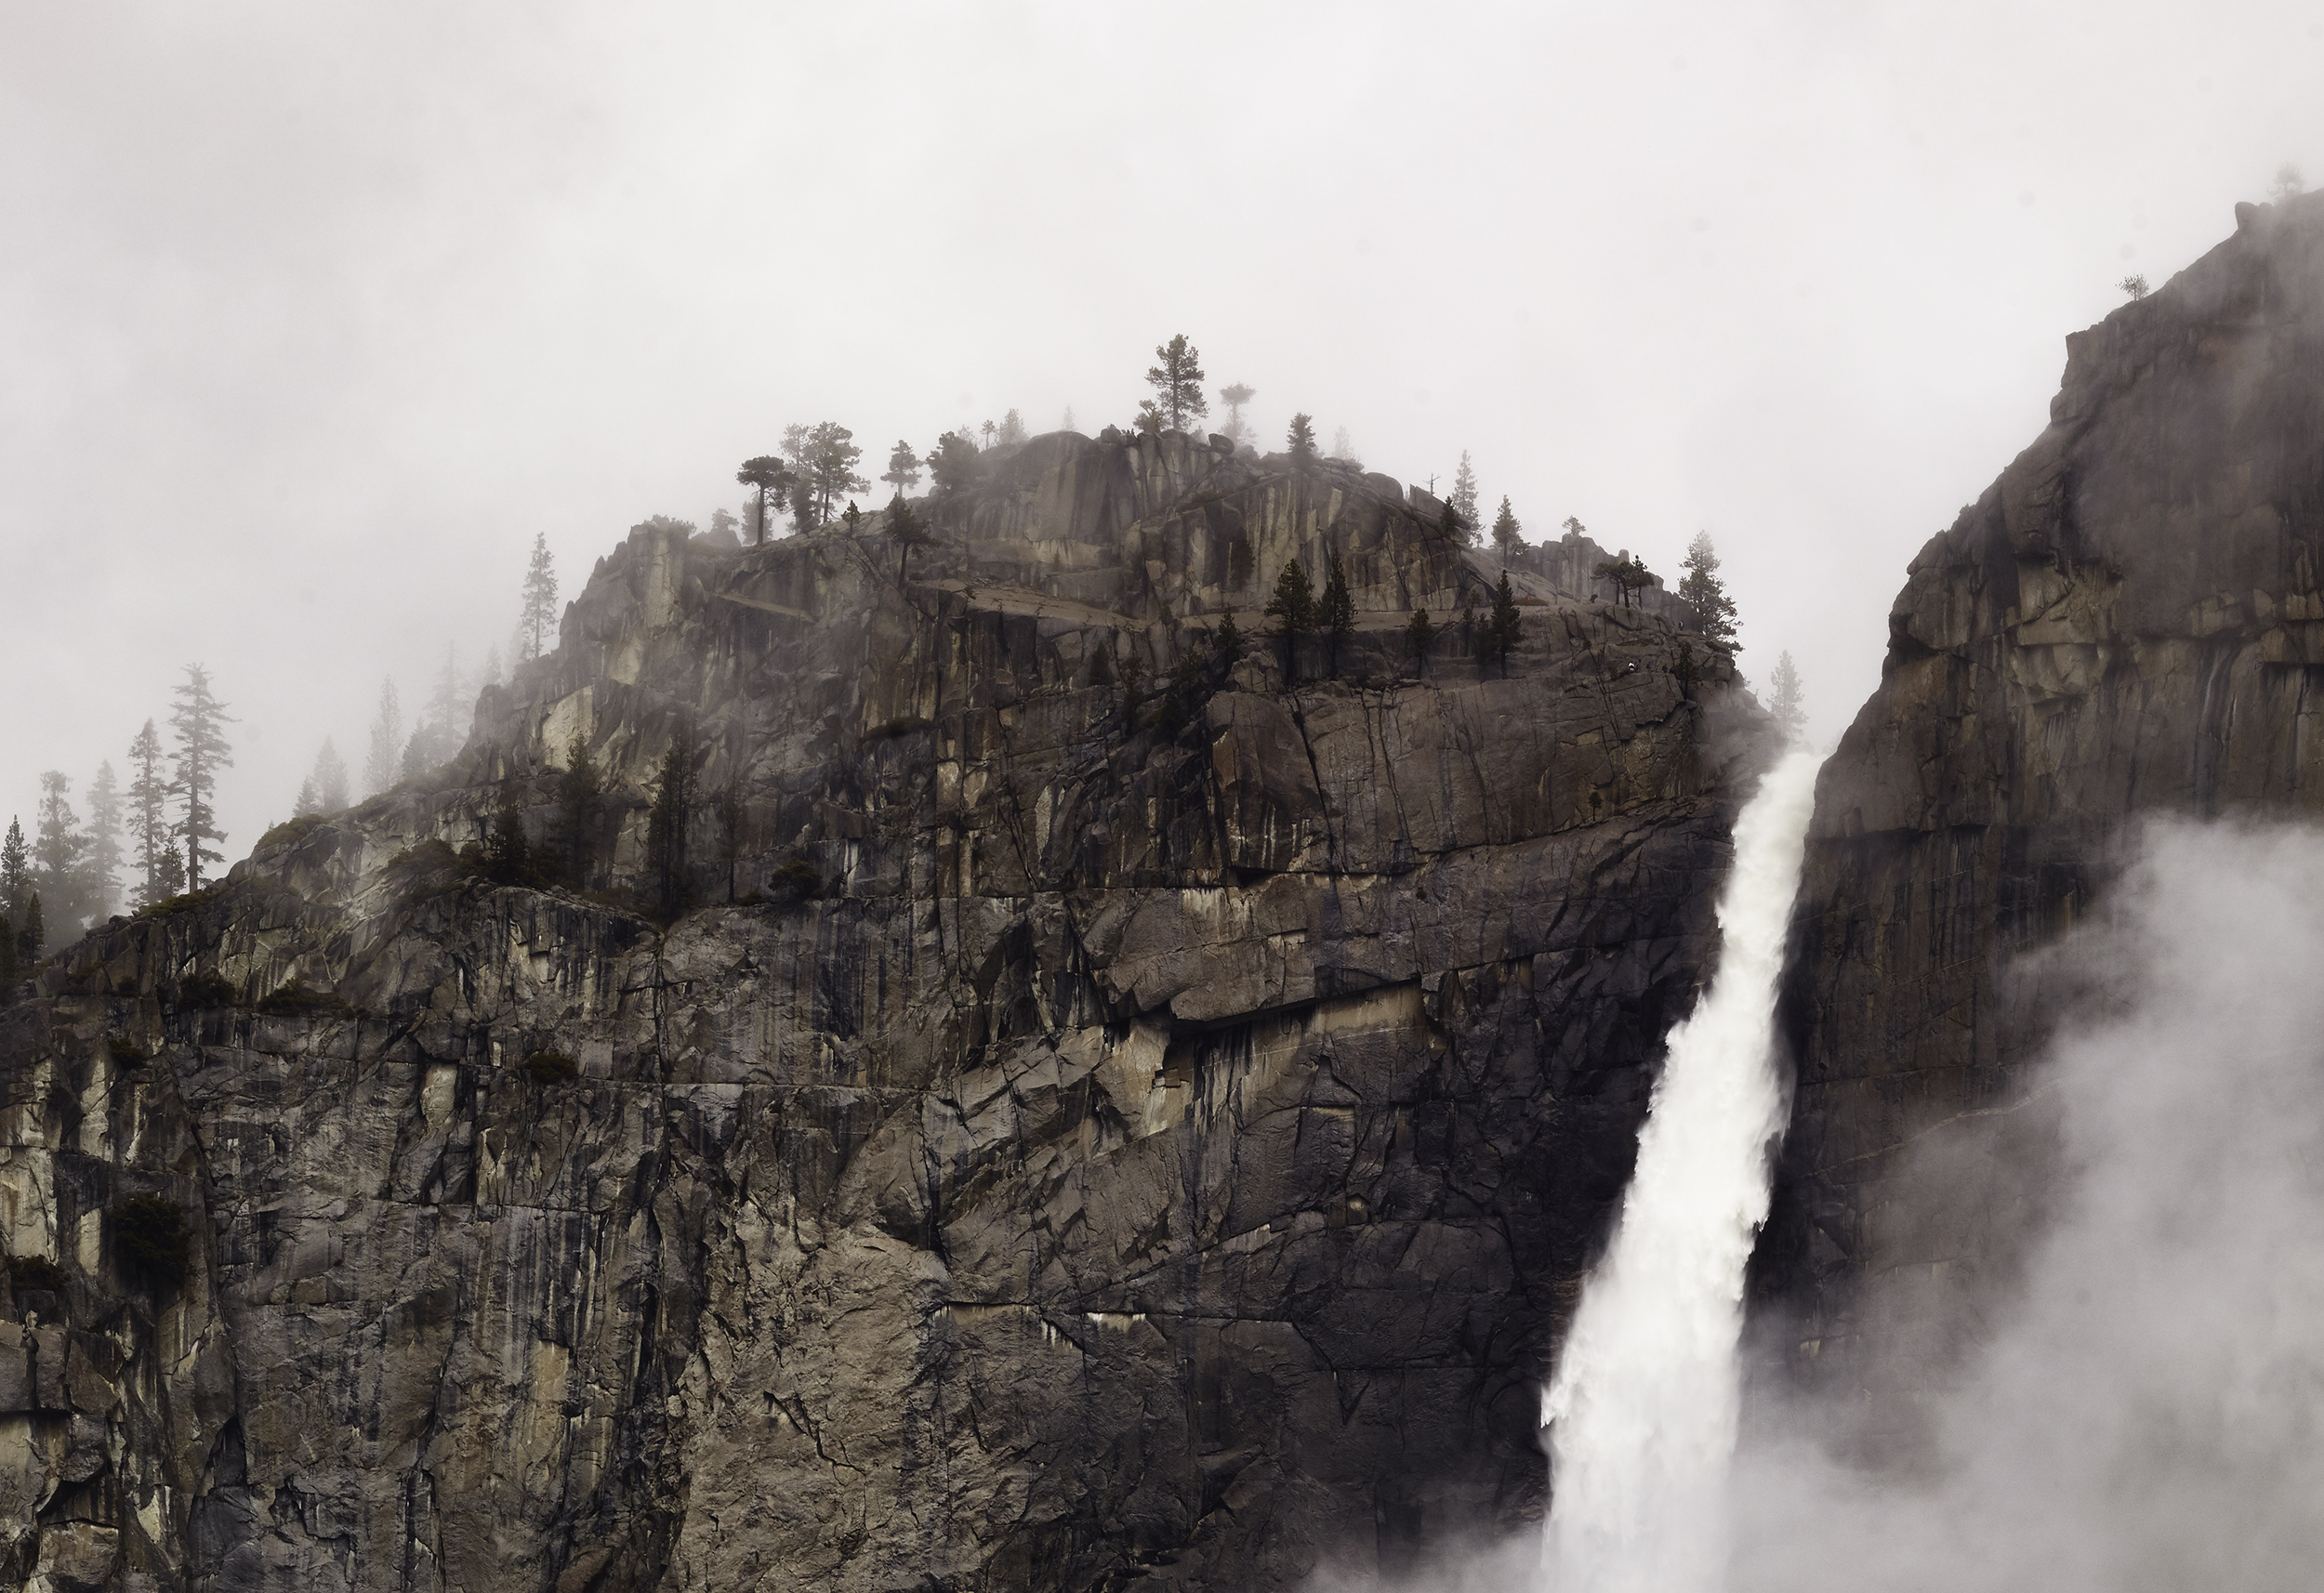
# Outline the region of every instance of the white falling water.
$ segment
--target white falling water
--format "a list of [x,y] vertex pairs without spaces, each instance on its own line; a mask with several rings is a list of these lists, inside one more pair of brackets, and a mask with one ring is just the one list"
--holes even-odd
[[1773,1014],[1788,923],[1796,891],[1818,758],[1794,750],[1776,764],[1736,821],[1733,873],[1718,909],[1722,943],[1716,976],[1695,1013],[1671,1032],[1612,1245],[1591,1279],[1542,1407],[1550,1429],[1553,1494],[1544,1544],[1544,1593],[1717,1593],[1726,1553],[1723,1499],[1739,1405],[1738,1346],[1746,1259],[1767,1208],[1771,1146],[1781,1130],[1786,1095],[1773,1058]]

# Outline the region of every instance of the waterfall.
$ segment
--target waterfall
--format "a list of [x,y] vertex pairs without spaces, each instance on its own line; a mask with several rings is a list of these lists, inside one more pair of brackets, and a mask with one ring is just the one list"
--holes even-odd
[[1819,758],[1793,750],[1768,772],[1735,823],[1733,873],[1717,911],[1722,941],[1716,976],[1696,1011],[1673,1031],[1640,1138],[1637,1162],[1609,1251],[1591,1277],[1542,1408],[1550,1431],[1553,1495],[1543,1547],[1543,1593],[1717,1593],[1725,1559],[1724,1489],[1737,1423],[1743,1275],[1755,1233],[1766,1215],[1771,1149],[1781,1129],[1786,1095],[1773,1058],[1773,1011]]

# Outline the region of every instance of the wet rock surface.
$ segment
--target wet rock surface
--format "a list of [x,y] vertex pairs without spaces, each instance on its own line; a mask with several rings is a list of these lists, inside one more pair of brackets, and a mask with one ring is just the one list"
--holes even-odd
[[[0,1566],[47,1586],[222,1589],[1284,1586],[1327,1558],[1393,1566],[1433,1534],[1539,1511],[1535,1392],[1627,1168],[1661,1034],[1693,1003],[1757,722],[1721,656],[1663,612],[1615,607],[1524,573],[1525,636],[1504,676],[1451,627],[1421,674],[1404,652],[1413,605],[1445,622],[1498,571],[1448,545],[1384,478],[1289,470],[1169,434],[1122,447],[1059,434],[984,460],[973,487],[931,505],[940,542],[911,559],[868,528],[731,549],[649,522],[599,566],[552,654],[485,696],[469,746],[440,777],[271,834],[219,889],[99,930],[46,968],[0,1029],[0,1217],[10,1255],[57,1263],[57,1291],[17,1288],[0,1323]],[[1195,695],[1182,727],[1126,724],[1124,665],[1146,665],[1146,717],[1178,660],[1230,608],[1248,632],[1285,559],[1321,568],[1340,555],[1360,614],[1338,665],[1263,640]],[[684,831],[695,905],[669,922],[645,913],[656,763],[691,727],[701,796]],[[457,856],[507,808],[539,849],[565,848],[561,885],[495,885]],[[191,1234],[182,1283],[133,1267],[117,1239],[123,1202],[152,1193],[182,1210]],[[607,773],[601,806],[569,814],[558,783],[576,735]]]
[[2039,1218],[2047,1128],[2020,1084],[2064,998],[2032,954],[2099,905],[2142,817],[2309,813],[2324,806],[2324,744],[2310,728],[2324,648],[2324,195],[2274,206],[2238,207],[2238,232],[2159,290],[2068,340],[2068,367],[2045,433],[1914,560],[1895,609],[1884,678],[1821,775],[1784,1005],[1800,1081],[1754,1287],[1793,1377],[1856,1405],[1875,1452],[1910,1448],[1917,1415]]

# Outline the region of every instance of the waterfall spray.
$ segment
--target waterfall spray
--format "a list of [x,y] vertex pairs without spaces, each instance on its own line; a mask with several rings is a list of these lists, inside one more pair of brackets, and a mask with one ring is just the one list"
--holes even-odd
[[1544,1543],[1544,1593],[1716,1593],[1725,1560],[1724,1488],[1738,1417],[1742,1281],[1754,1234],[1766,1215],[1771,1147],[1781,1129],[1785,1096],[1773,1054],[1772,1018],[1789,918],[1796,892],[1818,758],[1793,750],[1771,770],[1735,823],[1733,873],[1717,910],[1722,941],[1716,976],[1695,1013],[1672,1030],[1612,1245],[1591,1278],[1542,1407],[1551,1440],[1553,1494]]

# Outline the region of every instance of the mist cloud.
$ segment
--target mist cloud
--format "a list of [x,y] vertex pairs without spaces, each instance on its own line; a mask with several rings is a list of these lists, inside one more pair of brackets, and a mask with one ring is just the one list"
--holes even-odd
[[2031,1242],[2014,1298],[1986,1309],[1991,1330],[1930,1414],[1928,1452],[1909,1478],[1842,1465],[1822,1441],[1851,1427],[1846,1408],[1790,1409],[1767,1425],[1793,1435],[1750,1449],[1736,1464],[1737,1593],[2133,1589],[2314,1587],[2324,1547],[2324,836],[2308,830],[2251,831],[2159,826],[2106,914],[2055,953],[2090,993],[2027,1084],[2026,1110],[2054,1112],[2056,1138],[2045,1229]]

